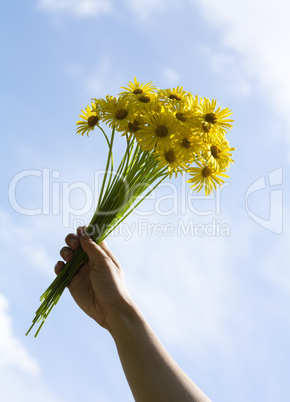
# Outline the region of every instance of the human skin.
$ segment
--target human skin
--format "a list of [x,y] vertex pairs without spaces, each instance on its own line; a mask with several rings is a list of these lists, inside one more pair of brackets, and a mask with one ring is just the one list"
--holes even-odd
[[[208,398],[174,361],[150,327],[148,323],[126,288],[123,275],[122,267],[105,242],[98,245],[85,233],[85,227],[77,228],[77,234],[69,234],[65,240],[67,246],[61,249],[60,254],[65,261],[72,259],[74,250],[81,246],[89,258],[88,262],[82,266],[69,283],[68,287],[72,296],[81,309],[101,326],[108,330],[115,342],[123,369],[135,400],[139,402],[181,402],[185,401],[200,402],[209,402]],[[55,265],[55,271],[57,275],[65,265],[62,260]]]

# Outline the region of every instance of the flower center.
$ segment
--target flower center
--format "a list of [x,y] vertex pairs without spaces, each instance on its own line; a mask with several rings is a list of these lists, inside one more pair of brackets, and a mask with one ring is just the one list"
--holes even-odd
[[121,120],[125,118],[128,114],[127,110],[126,110],[122,108],[122,109],[117,110],[115,114],[116,119]]
[[150,97],[146,95],[142,95],[138,98],[139,100],[140,101],[144,103],[146,103],[150,102]]
[[191,142],[189,141],[187,137],[184,137],[181,142],[181,146],[182,146],[187,149],[190,148],[191,144]]
[[132,93],[137,95],[143,93],[143,90],[141,88],[137,88],[133,91],[134,92]]
[[209,177],[210,176],[212,172],[210,168],[207,166],[203,168],[202,172],[202,176],[205,178]]
[[157,136],[163,138],[161,137],[166,137],[168,134],[168,128],[164,125],[161,125],[157,126],[157,127],[155,131]]
[[133,123],[129,122],[128,125],[129,130],[135,132],[139,130],[140,128],[139,122],[135,120],[134,121]]
[[92,115],[88,118],[87,123],[89,127],[93,127],[98,123],[99,119],[99,117],[95,115]]
[[178,101],[183,100],[177,95],[172,93],[172,94],[169,95],[169,99],[173,100],[177,100]]
[[181,121],[184,122],[187,120],[187,116],[186,118],[185,113],[177,112],[176,114],[176,118]]
[[217,123],[217,117],[215,113],[207,113],[205,116],[205,121],[209,123],[213,124]]
[[170,151],[166,151],[164,155],[165,158],[168,163],[174,163],[176,159],[175,154],[173,150],[168,150]]
[[218,158],[219,155],[221,151],[216,145],[211,145],[211,153],[214,158]]

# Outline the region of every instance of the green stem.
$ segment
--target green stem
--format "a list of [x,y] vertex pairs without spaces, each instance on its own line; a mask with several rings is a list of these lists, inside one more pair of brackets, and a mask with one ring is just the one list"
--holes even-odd
[[[108,156],[106,164],[106,168],[100,192],[98,206],[88,226],[88,230],[93,229],[95,230],[91,237],[97,243],[103,241],[156,187],[168,176],[166,168],[159,170],[158,163],[149,152],[140,150],[140,146],[127,138],[127,148],[113,179],[113,147],[115,131],[115,127],[113,127],[110,142],[105,134],[109,147]],[[26,335],[31,331],[35,324],[40,323],[35,335],[36,337],[52,309],[58,302],[63,292],[72,278],[84,263],[88,262],[88,257],[81,248],[75,250],[73,259],[66,263],[64,267],[55,279],[40,298],[41,304],[36,313],[31,326],[27,332]],[[144,194],[138,202],[135,202],[138,197]],[[156,184],[147,191],[148,187],[152,186],[156,181]],[[111,169],[108,169],[111,161]]]

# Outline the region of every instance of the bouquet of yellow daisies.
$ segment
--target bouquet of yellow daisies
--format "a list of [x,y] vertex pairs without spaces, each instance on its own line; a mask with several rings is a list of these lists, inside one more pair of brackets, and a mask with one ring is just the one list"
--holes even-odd
[[[217,107],[217,101],[194,96],[181,87],[160,90],[151,82],[142,85],[134,77],[134,82],[130,82],[117,97],[107,95],[105,99],[92,99],[91,104],[85,108],[80,116],[81,120],[77,122],[77,133],[85,135],[98,128],[103,134],[108,145],[108,154],[104,176],[96,210],[86,231],[96,243],[100,243],[166,178],[185,173],[189,175],[188,181],[193,189],[199,191],[204,187],[206,196],[223,183],[232,160],[232,149],[226,137],[227,130],[231,129],[233,120],[228,119],[232,113],[228,108],[224,109]],[[28,333],[36,323],[41,323],[35,335],[36,337],[54,305],[56,305],[61,295],[73,276],[88,258],[80,247],[74,253],[74,257],[64,268],[40,298],[41,302]],[[113,146],[117,135],[124,137],[126,147],[123,157],[116,169],[114,165]],[[109,138],[101,125],[106,124],[112,129],[111,134]]]

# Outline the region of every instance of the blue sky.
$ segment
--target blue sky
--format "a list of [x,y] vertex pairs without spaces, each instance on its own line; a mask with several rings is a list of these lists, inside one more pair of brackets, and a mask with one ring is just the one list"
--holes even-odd
[[[37,338],[24,336],[38,306],[38,298],[54,277],[53,268],[65,236],[80,222],[89,222],[93,208],[84,214],[68,215],[69,205],[74,209],[83,208],[86,200],[80,188],[65,194],[64,190],[83,183],[93,189],[95,171],[103,169],[107,149],[101,137],[82,138],[75,134],[75,124],[80,110],[90,103],[90,98],[116,94],[135,76],[142,82],[154,81],[160,88],[181,86],[195,94],[216,99],[221,106],[233,109],[234,127],[227,137],[236,149],[228,183],[222,192],[206,200],[201,196],[189,203],[189,187],[180,179],[165,183],[127,222],[134,231],[130,237],[123,231],[112,235],[107,241],[123,265],[127,286],[153,328],[175,359],[214,402],[289,400],[290,278],[287,249],[289,242],[289,127],[290,59],[287,52],[290,34],[288,24],[289,6],[286,1],[183,0],[178,2],[161,0],[110,1],[94,0],[6,1],[1,8],[2,61],[1,65],[2,157],[0,206],[2,264],[0,286],[0,384],[3,401],[77,402],[87,398],[102,402],[133,401],[110,336],[80,312],[66,291]],[[183,222],[202,223],[207,230],[203,235],[178,231]],[[150,225],[169,224],[173,229],[173,236],[148,229]],[[27,216],[18,212],[14,200],[28,210],[42,209],[40,214]],[[21,171],[25,175],[14,188],[10,183]],[[227,236],[217,230],[218,225],[227,229]],[[49,195],[43,205],[43,190]],[[176,188],[179,196],[172,198]]]

